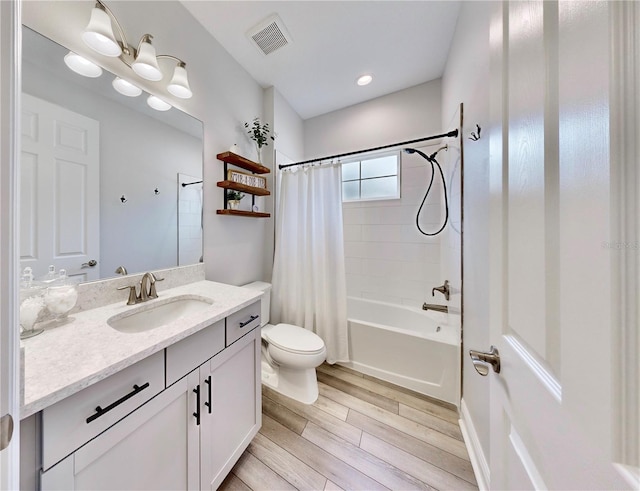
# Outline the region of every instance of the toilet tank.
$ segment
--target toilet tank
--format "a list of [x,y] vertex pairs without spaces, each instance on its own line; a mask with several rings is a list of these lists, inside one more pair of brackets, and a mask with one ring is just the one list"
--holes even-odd
[[261,321],[260,323],[261,327],[265,325],[269,322],[270,318],[270,300],[271,284],[264,282],[257,281],[244,285],[242,287],[264,292],[263,296],[261,300]]

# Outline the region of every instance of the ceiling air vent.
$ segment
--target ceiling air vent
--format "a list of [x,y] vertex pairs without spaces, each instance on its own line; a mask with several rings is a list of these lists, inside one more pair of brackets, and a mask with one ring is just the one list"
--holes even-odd
[[247,35],[250,39],[265,56],[291,43],[292,41],[291,37],[279,16],[274,14],[250,30]]

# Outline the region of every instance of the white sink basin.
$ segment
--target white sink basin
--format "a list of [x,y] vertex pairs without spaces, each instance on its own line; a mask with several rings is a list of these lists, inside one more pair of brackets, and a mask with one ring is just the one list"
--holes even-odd
[[208,308],[213,304],[213,300],[198,296],[188,295],[161,300],[152,300],[147,303],[142,304],[134,310],[122,313],[112,317],[106,321],[113,329],[126,333],[137,333],[147,331],[167,324],[177,320],[182,317],[186,316],[199,312]]

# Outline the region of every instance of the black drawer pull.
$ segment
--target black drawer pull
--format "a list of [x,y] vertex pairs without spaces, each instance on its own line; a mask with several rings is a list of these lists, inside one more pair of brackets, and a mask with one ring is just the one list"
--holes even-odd
[[97,412],[86,419],[86,424],[90,423],[96,419],[100,417],[126,401],[140,392],[149,387],[149,381],[141,386],[134,384],[132,392],[131,392],[104,408],[97,406],[95,410]]
[[193,415],[196,419],[196,424],[200,426],[200,386],[198,385],[197,387],[193,389],[193,391],[196,395],[196,410],[193,414]]
[[252,315],[247,321],[239,323],[239,327],[242,328],[249,324],[255,320],[259,318],[259,315]]

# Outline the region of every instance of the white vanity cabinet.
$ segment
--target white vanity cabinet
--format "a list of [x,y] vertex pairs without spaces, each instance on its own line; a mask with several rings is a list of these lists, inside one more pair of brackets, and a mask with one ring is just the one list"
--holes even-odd
[[[261,426],[260,333],[258,316],[261,304],[257,302],[152,356],[162,356],[166,388],[122,419],[86,443],[81,445],[57,464],[49,468],[45,464],[41,479],[41,490],[173,489],[180,490],[217,489]],[[43,449],[52,444],[46,441],[47,433],[58,423],[50,417],[42,420]],[[142,361],[127,369],[132,374]],[[83,391],[72,397],[82,399]]]

